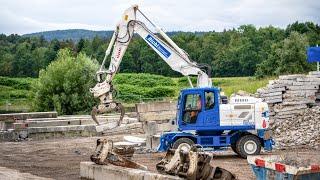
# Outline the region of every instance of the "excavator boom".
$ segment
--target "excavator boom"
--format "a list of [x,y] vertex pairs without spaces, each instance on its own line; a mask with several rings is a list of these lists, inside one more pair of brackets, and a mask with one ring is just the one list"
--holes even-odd
[[[124,115],[124,110],[121,103],[114,101],[113,98],[115,91],[112,84],[112,81],[119,68],[121,62],[125,52],[135,32],[136,33],[174,70],[181,73],[182,75],[187,76],[191,87],[194,87],[189,77],[191,75],[196,75],[198,78],[197,87],[212,87],[212,82],[208,75],[201,69],[204,66],[190,60],[188,54],[177,46],[165,33],[162,29],[157,26],[152,22],[139,10],[137,4],[125,10],[123,15],[115,30],[108,47],[103,61],[100,68],[97,73],[97,78],[98,82],[95,87],[90,89],[90,92],[100,99],[100,103],[96,108],[94,106],[91,114],[94,121],[99,125],[99,123],[96,117],[97,114],[107,112],[111,110],[115,110],[121,113],[120,118],[119,125]],[[150,30],[147,27],[142,21],[137,20],[137,11],[154,27],[156,31],[163,39],[161,39]],[[112,49],[111,59],[109,67],[106,71],[105,64],[107,58],[110,54]]]

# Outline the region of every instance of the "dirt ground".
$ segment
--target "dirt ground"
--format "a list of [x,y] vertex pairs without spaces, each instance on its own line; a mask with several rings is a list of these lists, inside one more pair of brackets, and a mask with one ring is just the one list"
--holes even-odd
[[[50,177],[56,179],[79,179],[79,163],[82,161],[90,161],[90,156],[94,150],[95,146],[95,140],[99,137],[90,137],[86,138],[80,137],[79,138],[57,139],[34,141],[12,142],[4,142],[0,143],[0,166],[18,170],[21,172],[29,173],[43,177]],[[245,159],[238,158],[232,151],[225,151],[223,152],[215,152],[216,155],[214,159],[214,165],[227,169],[236,175],[238,179],[255,179],[250,167]],[[164,153],[149,153],[145,154],[135,154],[134,159],[135,161],[145,165],[152,171],[155,171],[155,164],[163,157]],[[302,152],[311,156],[318,155],[319,152],[312,150],[299,150]],[[122,139],[122,136],[114,136],[108,137],[116,141]],[[278,153],[286,153],[290,151],[275,152]]]

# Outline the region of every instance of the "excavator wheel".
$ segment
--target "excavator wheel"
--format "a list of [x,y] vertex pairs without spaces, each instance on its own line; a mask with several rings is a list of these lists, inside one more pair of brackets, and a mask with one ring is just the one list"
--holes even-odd
[[186,138],[179,138],[181,139],[177,139],[173,144],[172,149],[180,149],[187,152],[188,151],[191,149],[192,145],[194,145],[194,141],[190,140],[192,139]]
[[244,136],[243,136],[237,141],[236,146],[237,151],[239,155],[243,158],[247,158],[248,155],[256,155],[260,154],[261,148],[261,143],[258,137],[254,135],[246,135]]
[[232,143],[234,144],[231,144],[231,149],[237,154],[239,154],[236,147],[236,143]]

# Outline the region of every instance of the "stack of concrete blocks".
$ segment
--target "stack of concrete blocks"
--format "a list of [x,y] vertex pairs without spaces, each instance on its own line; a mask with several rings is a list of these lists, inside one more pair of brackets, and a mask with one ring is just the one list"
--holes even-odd
[[26,133],[24,129],[26,129],[28,125],[25,122],[26,119],[31,118],[56,118],[57,116],[57,112],[30,112],[28,113],[16,113],[4,114],[0,114],[0,141],[6,141],[15,140],[21,138],[18,136],[22,136],[25,137]]
[[257,90],[257,95],[269,104],[270,118],[271,127],[277,134],[277,129],[283,125],[287,121],[294,120],[295,117],[303,113],[308,107],[315,105],[319,105],[320,97],[320,72],[311,72],[307,75],[302,74],[288,75],[284,75],[279,77],[279,79],[269,81],[269,84],[265,87]]
[[[23,139],[27,138],[38,139],[42,139],[63,137],[86,136],[93,136],[102,134],[96,131],[96,125],[91,116],[87,115],[81,115],[61,116],[57,117],[57,113],[55,111],[55,115],[45,116],[26,116],[24,112],[21,116],[23,120],[16,120],[12,122],[11,132],[13,132],[10,137],[7,135],[1,139],[6,141]],[[138,122],[137,118],[129,117],[126,114],[120,126],[101,133],[108,135],[114,134],[143,133],[142,123]],[[120,118],[120,114],[112,114],[108,115],[102,115],[97,117],[100,123],[108,125],[116,124]],[[49,113],[43,112],[38,114],[47,114]],[[18,116],[18,114],[14,114],[13,113],[14,117]],[[32,114],[36,114],[38,113],[29,113]],[[6,115],[6,117],[10,115]]]
[[161,133],[173,131],[177,130],[177,127],[175,123],[176,113],[177,111],[176,106],[176,102],[153,102],[151,103],[144,103],[136,104],[136,108],[139,121],[139,122],[143,122],[145,134],[146,134],[146,144],[148,149],[156,149],[160,141],[160,137]]
[[16,113],[4,114],[0,114],[0,129],[1,131],[5,131],[9,129],[14,129],[14,123],[18,121],[22,121],[27,119],[30,118],[56,118],[57,116],[57,112],[53,111],[54,112],[39,112],[21,113]]
[[[74,115],[72,116],[60,116],[57,118],[27,119],[26,121],[28,124],[28,137],[39,139],[44,139],[54,137],[56,138],[59,137],[88,136],[93,136],[101,134],[96,131],[96,125],[91,116],[87,115],[80,115],[76,116]],[[125,115],[121,125],[113,129],[104,132],[102,133],[107,135],[116,134],[126,134],[132,132],[137,129],[141,134],[142,130],[142,123],[138,122],[137,118],[131,118]],[[110,124],[114,124],[118,122],[120,115],[118,114],[112,114],[106,115],[97,116],[99,122],[106,125]]]
[[270,112],[270,117],[273,119],[277,119],[278,121],[284,119],[291,118],[300,113],[307,108],[309,104],[316,104],[320,100],[319,97],[320,73],[310,72],[310,75],[305,75],[301,74],[293,75],[280,76],[279,79],[270,81],[266,88],[262,88],[257,90],[258,94],[264,101],[268,103]]

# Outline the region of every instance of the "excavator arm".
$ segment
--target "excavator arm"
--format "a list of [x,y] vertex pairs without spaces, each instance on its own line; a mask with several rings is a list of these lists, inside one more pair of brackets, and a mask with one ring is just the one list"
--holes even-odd
[[[118,125],[120,124],[124,115],[124,111],[123,107],[120,103],[113,100],[114,93],[115,91],[112,84],[112,80],[119,69],[120,64],[126,50],[135,32],[175,71],[179,72],[185,76],[187,76],[191,87],[194,87],[189,77],[191,75],[195,75],[198,77],[197,82],[197,87],[212,87],[212,82],[208,75],[200,68],[204,67],[190,60],[188,54],[177,46],[165,33],[162,29],[158,27],[152,22],[139,10],[137,4],[125,10],[123,15],[115,30],[105,54],[105,56],[100,68],[97,73],[97,78],[98,82],[95,87],[90,89],[90,92],[100,99],[100,103],[98,107],[94,107],[91,114],[94,121],[99,125],[99,123],[96,118],[97,114],[106,112],[112,110],[120,111],[121,113],[120,119]],[[154,27],[156,31],[163,39],[163,40],[158,37],[150,30],[147,27],[142,21],[137,20],[137,11]],[[105,69],[105,63],[107,58],[110,54],[112,49],[111,61],[108,70]]]

